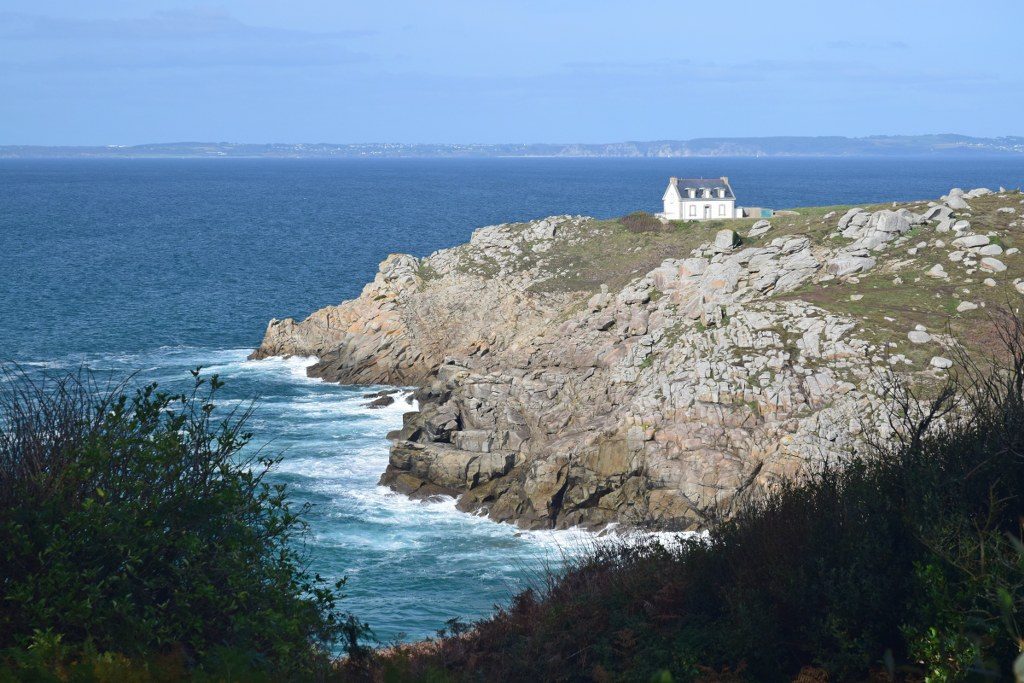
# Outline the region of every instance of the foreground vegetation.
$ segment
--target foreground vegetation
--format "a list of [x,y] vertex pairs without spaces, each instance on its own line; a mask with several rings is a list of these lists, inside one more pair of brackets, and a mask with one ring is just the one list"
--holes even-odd
[[[291,509],[284,489],[265,480],[275,461],[246,448],[245,409],[220,418],[212,405],[219,382],[197,378],[190,395],[168,395],[149,387],[133,393],[120,386],[102,391],[81,374],[40,386],[23,377],[7,377],[0,415],[0,680],[78,681],[169,680],[687,681],[1006,680],[1024,644],[1024,323],[1011,315],[999,326],[1005,349],[990,365],[963,354],[951,381],[923,403],[894,383],[891,397],[901,437],[867,457],[830,465],[745,502],[706,536],[668,545],[655,542],[604,545],[486,619],[467,627],[453,621],[445,638],[368,653],[360,644],[367,627],[338,609],[341,588],[310,573],[301,552],[302,510]],[[347,643],[348,657],[332,661],[331,647]]]
[[786,483],[745,505],[706,537],[668,546],[656,542],[602,546],[540,590],[524,592],[494,616],[446,638],[382,652],[365,675],[382,680],[813,681],[879,680],[924,681],[1013,679],[1012,664],[1024,646],[1024,391],[1024,326],[1012,316],[1000,326],[1006,351],[990,367],[960,356],[960,370],[943,390],[923,404],[894,383],[892,398],[902,437],[878,446],[874,456],[829,464],[798,483]]
[[291,508],[284,487],[266,482],[266,475],[277,461],[245,447],[251,436],[244,431],[249,409],[216,418],[212,400],[220,384],[215,376],[206,382],[196,370],[194,390],[185,396],[160,393],[153,385],[131,393],[124,385],[102,388],[82,373],[37,383],[22,374],[6,375],[0,410],[0,680],[144,681],[149,680],[269,680],[321,678],[331,670],[329,647],[342,638],[356,655],[365,626],[337,609],[342,583],[329,584],[309,571],[302,551],[303,511]]

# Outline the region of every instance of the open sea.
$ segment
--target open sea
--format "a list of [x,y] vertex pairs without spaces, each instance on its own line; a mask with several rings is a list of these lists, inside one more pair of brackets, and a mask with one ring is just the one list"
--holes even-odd
[[337,386],[306,378],[304,358],[246,361],[271,317],[303,317],[315,309],[356,296],[387,254],[400,251],[420,256],[464,242],[479,226],[567,213],[611,217],[639,210],[658,211],[668,176],[729,176],[740,205],[784,207],[936,198],[953,187],[1017,187],[1024,184],[1024,158],[807,159],[765,158],[664,159],[124,160],[0,160],[0,361],[16,361],[33,373],[85,366],[174,387],[189,382],[188,369],[201,366],[228,382],[221,397],[229,403],[259,396],[260,404],[252,425],[257,441],[285,457],[275,477],[289,484],[296,500],[313,503],[310,562],[325,577],[348,576],[346,608],[371,624],[381,641],[430,635],[452,617],[470,620],[484,615],[537,578],[539,570],[589,541],[575,532],[525,532],[456,511],[453,502],[417,503],[375,485],[389,457],[385,433],[401,424],[404,400],[380,411],[364,408],[366,387]]

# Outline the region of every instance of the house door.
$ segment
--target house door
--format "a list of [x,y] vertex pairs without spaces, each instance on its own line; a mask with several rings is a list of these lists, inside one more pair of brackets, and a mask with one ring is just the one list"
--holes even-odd
[[709,219],[712,217],[712,213],[711,206],[709,205],[705,205],[704,208],[704,217],[705,219]]

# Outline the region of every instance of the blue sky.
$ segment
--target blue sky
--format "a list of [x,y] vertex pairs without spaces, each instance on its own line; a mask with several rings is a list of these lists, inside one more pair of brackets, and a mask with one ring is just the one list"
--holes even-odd
[[1024,1],[1012,0],[965,2],[897,0],[844,3],[782,0],[725,2],[573,0],[437,0],[433,2],[394,0],[245,0],[202,3],[167,0],[2,0],[0,16],[0,144],[129,144],[188,140],[266,142],[600,142],[721,136],[840,135],[953,132],[985,136],[1024,135]]

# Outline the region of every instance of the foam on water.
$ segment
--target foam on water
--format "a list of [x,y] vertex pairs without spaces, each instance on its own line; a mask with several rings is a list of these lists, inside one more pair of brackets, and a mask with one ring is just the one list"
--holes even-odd
[[416,408],[407,389],[399,389],[391,405],[369,409],[366,395],[388,387],[355,387],[330,384],[306,376],[306,369],[316,359],[296,357],[248,361],[249,349],[209,350],[165,347],[149,354],[93,359],[112,366],[143,364],[152,369],[146,373],[165,381],[181,381],[185,368],[204,365],[203,374],[219,374],[226,384],[220,404],[230,404],[256,394],[260,399],[252,424],[257,440],[284,457],[273,476],[289,485],[297,502],[311,502],[311,536],[307,539],[312,567],[327,578],[349,576],[347,607],[371,624],[382,641],[399,636],[417,638],[433,634],[449,617],[478,618],[538,576],[541,569],[586,546],[592,535],[576,531],[532,532],[459,511],[452,497],[417,502],[377,484],[387,464],[389,448],[385,433],[401,426],[403,414]]
[[[226,383],[215,401],[221,409],[232,409],[257,396],[257,407],[250,426],[255,435],[253,446],[283,456],[271,478],[288,484],[297,503],[312,503],[307,545],[313,570],[328,578],[348,577],[346,608],[369,622],[381,640],[430,636],[450,618],[476,619],[542,576],[545,570],[610,539],[580,530],[525,531],[508,524],[498,524],[481,515],[459,512],[456,499],[444,497],[418,502],[377,484],[388,463],[389,445],[384,435],[402,425],[402,415],[417,408],[408,389],[397,388],[392,405],[370,409],[368,394],[391,387],[341,386],[306,376],[314,357],[276,357],[258,361],[247,360],[250,349],[210,349],[166,346],[139,353],[72,355],[58,360],[25,362],[21,365],[32,374],[85,367],[114,376],[137,371],[136,383],[156,381],[165,389],[187,389],[193,380],[187,370],[202,366],[202,376],[218,375]],[[612,542],[625,542],[617,535]]]

